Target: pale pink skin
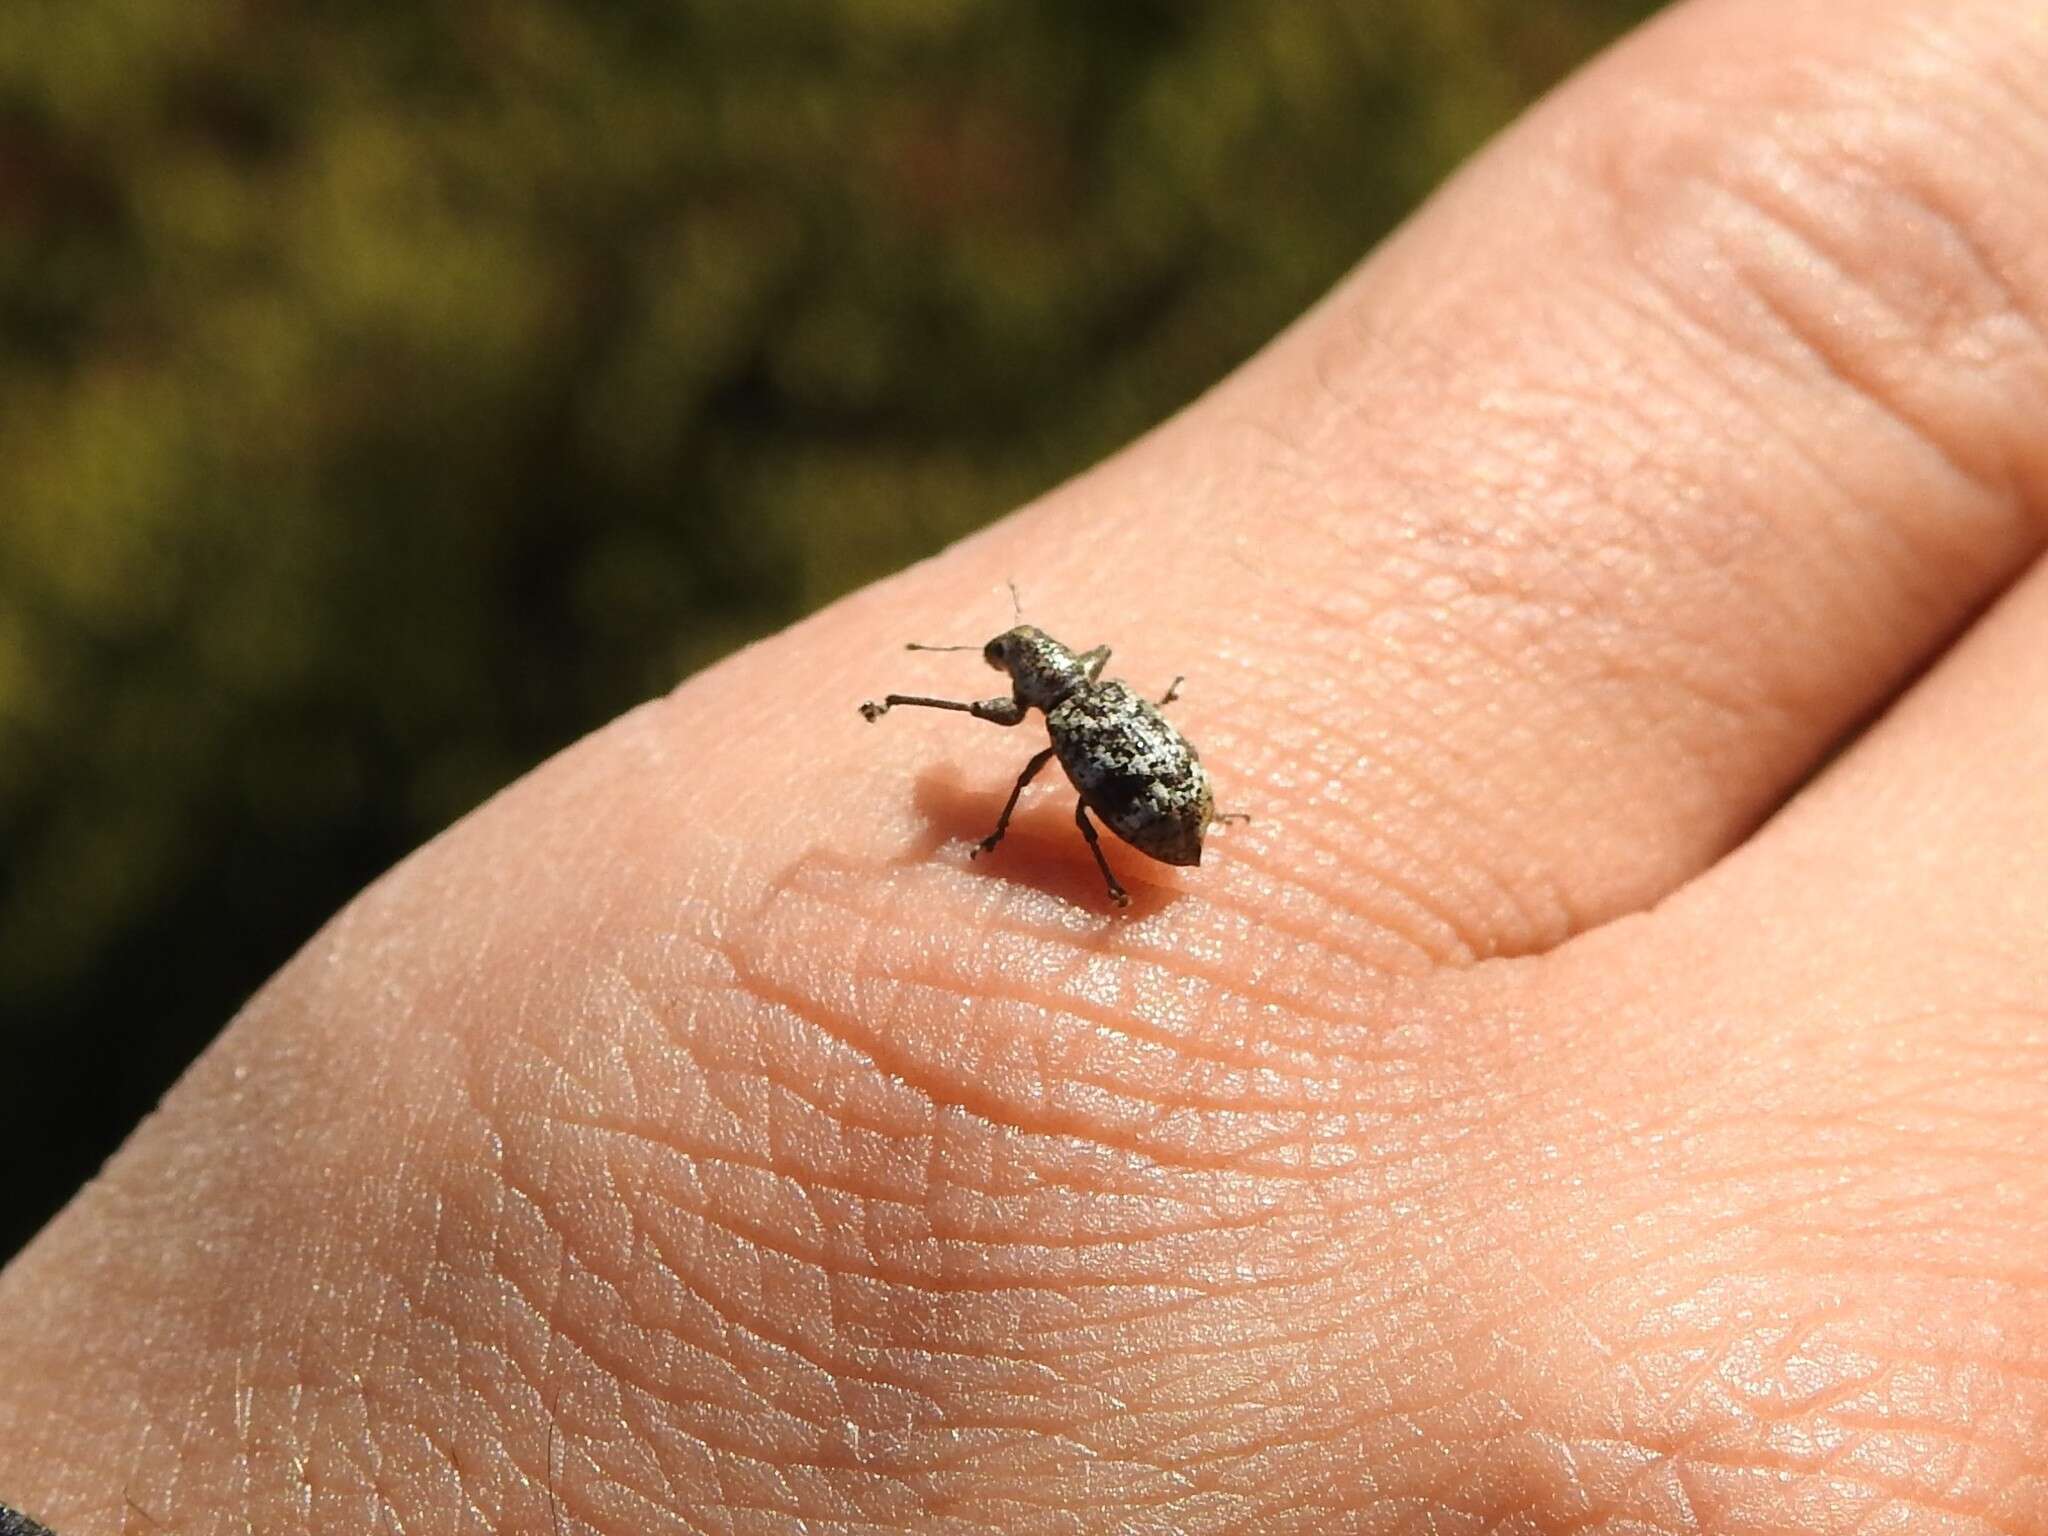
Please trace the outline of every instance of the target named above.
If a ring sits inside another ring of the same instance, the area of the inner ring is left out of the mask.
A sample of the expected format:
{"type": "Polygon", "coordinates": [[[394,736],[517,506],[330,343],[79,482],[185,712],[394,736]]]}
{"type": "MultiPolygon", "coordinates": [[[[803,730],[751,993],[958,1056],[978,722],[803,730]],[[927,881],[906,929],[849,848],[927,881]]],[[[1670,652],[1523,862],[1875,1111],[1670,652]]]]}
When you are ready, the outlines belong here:
{"type": "Polygon", "coordinates": [[[2048,577],[2033,573],[2048,489],[2048,22],[2025,0],[1700,0],[1598,64],[1479,160],[1323,305],[1178,421],[988,532],[704,674],[562,754],[353,903],[251,1006],[96,1182],[0,1280],[0,1492],[65,1531],[728,1532],[2043,1532],[2048,1516],[2048,577]],[[1175,710],[1231,807],[1255,812],[1191,871],[1125,858],[1132,908],[1110,912],[1062,791],[1028,795],[999,858],[967,859],[1017,763],[1010,733],[910,709],[871,729],[852,708],[908,681],[900,639],[946,634],[977,599],[1003,624],[1011,574],[1050,634],[1114,640],[1121,676],[1191,679],[1175,710]]]}

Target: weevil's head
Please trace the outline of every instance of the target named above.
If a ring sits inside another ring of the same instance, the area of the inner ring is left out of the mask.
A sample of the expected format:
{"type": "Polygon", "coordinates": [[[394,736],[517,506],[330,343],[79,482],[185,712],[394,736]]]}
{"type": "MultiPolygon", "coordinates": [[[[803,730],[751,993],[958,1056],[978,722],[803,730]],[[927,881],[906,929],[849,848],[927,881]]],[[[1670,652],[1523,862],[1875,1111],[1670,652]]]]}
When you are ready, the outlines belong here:
{"type": "Polygon", "coordinates": [[[1077,687],[1088,681],[1086,664],[1065,646],[1034,626],[1020,624],[990,640],[983,649],[984,658],[993,669],[1007,672],[1013,681],[1013,694],[1020,704],[1049,712],[1077,687]]]}

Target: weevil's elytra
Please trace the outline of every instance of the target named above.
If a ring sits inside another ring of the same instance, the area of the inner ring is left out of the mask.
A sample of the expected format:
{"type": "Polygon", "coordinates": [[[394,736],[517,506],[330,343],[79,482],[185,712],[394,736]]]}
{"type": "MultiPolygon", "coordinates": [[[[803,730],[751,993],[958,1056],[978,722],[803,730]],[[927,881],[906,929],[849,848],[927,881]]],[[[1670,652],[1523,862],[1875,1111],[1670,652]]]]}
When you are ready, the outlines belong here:
{"type": "Polygon", "coordinates": [[[1154,705],[1115,679],[1074,690],[1048,713],[1047,724],[1059,761],[1084,802],[1122,839],[1157,861],[1176,866],[1200,865],[1204,834],[1215,813],[1208,776],[1194,748],[1154,705]]]}
{"type": "MultiPolygon", "coordinates": [[[[1036,627],[1020,624],[989,641],[982,649],[987,664],[1012,678],[1011,695],[972,702],[892,694],[859,707],[871,723],[897,705],[958,710],[1006,726],[1020,724],[1032,707],[1044,714],[1052,745],[1032,758],[1018,778],[991,834],[978,844],[975,854],[993,850],[1003,838],[1021,792],[1055,755],[1079,795],[1075,818],[1118,906],[1130,899],[1110,868],[1088,813],[1092,810],[1118,837],[1159,862],[1182,866],[1200,865],[1206,829],[1219,818],[1209,780],[1194,748],[1160,710],[1176,696],[1180,678],[1155,705],[1119,681],[1100,677],[1111,652],[1105,645],[1077,654],[1036,627]]],[[[917,650],[973,649],[912,645],[917,650]]]]}

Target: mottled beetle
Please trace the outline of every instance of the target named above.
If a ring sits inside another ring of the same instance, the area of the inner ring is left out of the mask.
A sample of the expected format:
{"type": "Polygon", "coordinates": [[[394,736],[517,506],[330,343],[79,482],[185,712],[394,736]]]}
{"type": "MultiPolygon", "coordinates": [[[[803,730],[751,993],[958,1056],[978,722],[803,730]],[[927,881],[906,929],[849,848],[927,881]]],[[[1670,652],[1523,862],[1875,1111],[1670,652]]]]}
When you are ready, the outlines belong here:
{"type": "MultiPolygon", "coordinates": [[[[1249,819],[1216,814],[1209,780],[1195,750],[1158,708],[1174,699],[1182,679],[1177,677],[1156,706],[1120,681],[1100,678],[1111,651],[1102,645],[1079,655],[1034,626],[1019,624],[980,647],[987,664],[1012,678],[1012,695],[971,702],[892,694],[859,707],[871,723],[898,704],[959,711],[1008,727],[1021,723],[1031,707],[1043,711],[1052,745],[1030,758],[1016,782],[992,832],[978,843],[974,855],[993,850],[1003,838],[1022,791],[1055,755],[1079,794],[1074,817],[1119,907],[1130,898],[1111,870],[1088,812],[1092,809],[1118,837],[1159,862],[1183,866],[1200,865],[1205,831],[1214,821],[1249,819]]],[[[974,646],[912,646],[910,650],[972,650],[974,646]]]]}

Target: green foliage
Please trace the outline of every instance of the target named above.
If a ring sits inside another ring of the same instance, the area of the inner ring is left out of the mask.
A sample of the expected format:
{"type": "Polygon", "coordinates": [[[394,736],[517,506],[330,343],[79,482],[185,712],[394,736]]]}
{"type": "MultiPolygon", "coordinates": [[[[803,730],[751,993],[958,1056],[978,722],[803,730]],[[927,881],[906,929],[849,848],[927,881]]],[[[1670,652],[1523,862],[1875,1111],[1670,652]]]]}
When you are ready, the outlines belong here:
{"type": "Polygon", "coordinates": [[[0,1050],[43,1083],[37,1128],[50,1134],[90,1096],[107,1114],[67,1135],[0,1248],[69,1185],[254,982],[363,878],[552,749],[722,652],[957,536],[1112,448],[1213,381],[1315,297],[1487,133],[1639,11],[1647,0],[1125,0],[779,0],[271,7],[191,0],[12,0],[0,10],[0,1001],[0,1050]]]}

